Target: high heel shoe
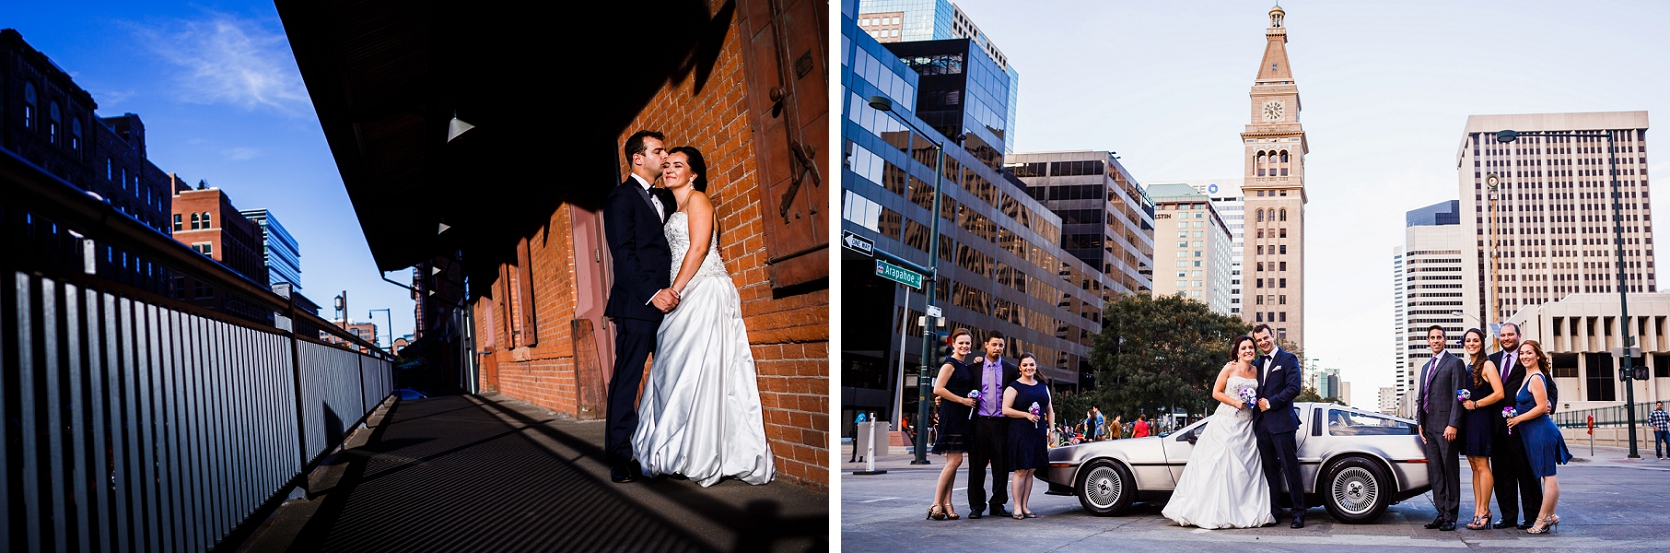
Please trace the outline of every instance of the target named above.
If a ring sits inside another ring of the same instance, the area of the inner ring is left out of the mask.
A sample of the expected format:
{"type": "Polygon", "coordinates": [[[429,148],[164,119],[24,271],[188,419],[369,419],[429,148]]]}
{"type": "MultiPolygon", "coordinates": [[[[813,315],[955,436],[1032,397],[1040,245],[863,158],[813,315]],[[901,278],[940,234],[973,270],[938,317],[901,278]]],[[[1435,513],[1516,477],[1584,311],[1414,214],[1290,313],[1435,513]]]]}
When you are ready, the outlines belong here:
{"type": "Polygon", "coordinates": [[[946,503],[943,508],[945,518],[949,520],[958,520],[961,516],[952,510],[952,504],[946,503]]]}
{"type": "Polygon", "coordinates": [[[1531,528],[1527,530],[1527,533],[1532,534],[1557,533],[1560,519],[1557,515],[1551,515],[1548,517],[1537,519],[1537,523],[1531,528]]]}
{"type": "Polygon", "coordinates": [[[1472,530],[1482,530],[1491,528],[1492,513],[1486,512],[1482,514],[1476,514],[1473,518],[1471,523],[1465,527],[1472,530]]]}
{"type": "Polygon", "coordinates": [[[926,518],[934,520],[945,520],[946,517],[940,504],[932,504],[929,509],[926,518]]]}

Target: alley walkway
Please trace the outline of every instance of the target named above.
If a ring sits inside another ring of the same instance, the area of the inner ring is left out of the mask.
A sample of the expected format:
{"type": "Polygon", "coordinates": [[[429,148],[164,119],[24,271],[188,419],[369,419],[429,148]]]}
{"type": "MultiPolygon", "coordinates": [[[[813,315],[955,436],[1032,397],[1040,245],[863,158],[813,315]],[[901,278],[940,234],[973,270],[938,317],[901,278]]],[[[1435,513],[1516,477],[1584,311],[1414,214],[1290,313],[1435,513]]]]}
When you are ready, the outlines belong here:
{"type": "Polygon", "coordinates": [[[340,480],[313,485],[318,499],[288,503],[244,549],[255,551],[827,551],[828,496],[782,481],[756,487],[731,479],[705,489],[688,480],[662,478],[621,485],[610,482],[602,457],[603,423],[570,421],[523,402],[490,394],[478,396],[450,396],[395,403],[351,448],[333,458],[324,472],[339,472],[340,480]]]}

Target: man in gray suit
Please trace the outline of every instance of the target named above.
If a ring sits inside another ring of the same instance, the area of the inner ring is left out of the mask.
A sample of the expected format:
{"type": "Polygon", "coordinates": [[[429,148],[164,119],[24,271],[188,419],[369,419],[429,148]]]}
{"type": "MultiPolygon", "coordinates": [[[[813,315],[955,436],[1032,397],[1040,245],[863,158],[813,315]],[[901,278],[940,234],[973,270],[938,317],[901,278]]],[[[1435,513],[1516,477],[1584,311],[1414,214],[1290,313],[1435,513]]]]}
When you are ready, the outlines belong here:
{"type": "Polygon", "coordinates": [[[1434,521],[1425,525],[1427,529],[1455,531],[1459,508],[1459,456],[1456,441],[1462,417],[1462,409],[1457,407],[1456,394],[1463,386],[1467,370],[1460,358],[1446,353],[1447,336],[1442,326],[1434,325],[1428,328],[1427,342],[1434,356],[1422,369],[1416,416],[1425,451],[1427,472],[1438,514],[1434,521]]]}

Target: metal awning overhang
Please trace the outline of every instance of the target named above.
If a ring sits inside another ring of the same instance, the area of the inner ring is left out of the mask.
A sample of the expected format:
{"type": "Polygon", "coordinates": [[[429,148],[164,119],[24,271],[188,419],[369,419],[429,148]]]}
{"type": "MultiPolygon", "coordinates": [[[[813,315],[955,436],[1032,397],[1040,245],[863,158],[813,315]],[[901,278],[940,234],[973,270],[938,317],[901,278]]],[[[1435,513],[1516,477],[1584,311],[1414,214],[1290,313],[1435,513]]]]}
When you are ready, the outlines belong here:
{"type": "Polygon", "coordinates": [[[529,235],[548,223],[551,211],[564,202],[594,209],[620,177],[617,138],[668,81],[680,82],[694,74],[703,83],[731,26],[733,3],[711,13],[705,1],[684,0],[651,7],[636,4],[584,2],[528,6],[456,1],[277,0],[277,6],[298,65],[377,267],[389,272],[462,249],[471,275],[481,275],[509,255],[517,237],[529,235]],[[448,143],[448,125],[455,115],[476,127],[448,143]],[[597,28],[619,34],[620,41],[594,39],[597,28]],[[642,30],[629,38],[624,29],[642,30]]]}

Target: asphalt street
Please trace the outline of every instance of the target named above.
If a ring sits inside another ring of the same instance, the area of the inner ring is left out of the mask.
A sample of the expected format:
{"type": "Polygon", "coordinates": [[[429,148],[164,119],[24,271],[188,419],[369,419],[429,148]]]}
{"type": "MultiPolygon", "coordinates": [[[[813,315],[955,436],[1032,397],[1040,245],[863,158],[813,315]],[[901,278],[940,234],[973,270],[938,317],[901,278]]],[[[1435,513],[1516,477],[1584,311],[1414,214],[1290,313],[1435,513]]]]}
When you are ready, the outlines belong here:
{"type": "MultiPolygon", "coordinates": [[[[1350,525],[1336,522],[1319,506],[1308,510],[1306,529],[1290,529],[1286,520],[1272,528],[1224,530],[1186,529],[1159,515],[1162,505],[1138,504],[1124,517],[1095,517],[1085,512],[1074,497],[1043,495],[1047,485],[1036,481],[1031,507],[1041,517],[1027,520],[988,517],[969,521],[965,490],[967,470],[959,472],[953,498],[962,520],[924,521],[942,458],[930,455],[931,466],[910,466],[908,455],[881,456],[877,468],[888,470],[886,475],[853,475],[865,465],[844,462],[841,480],[842,546],[844,551],[955,552],[1076,552],[1133,551],[1153,553],[1228,547],[1240,553],[1272,551],[1313,551],[1350,547],[1350,553],[1389,551],[1570,551],[1600,549],[1611,551],[1670,551],[1670,461],[1656,461],[1649,449],[1640,460],[1627,460],[1623,449],[1598,448],[1591,457],[1588,447],[1573,445],[1574,463],[1559,467],[1560,499],[1556,511],[1562,519],[1558,535],[1529,535],[1519,530],[1499,530],[1442,532],[1421,527],[1435,516],[1429,493],[1394,505],[1374,524],[1350,525]]],[[[1474,510],[1469,469],[1463,461],[1460,517],[1465,525],[1474,510]]],[[[850,447],[840,458],[849,459],[850,447]]]]}

